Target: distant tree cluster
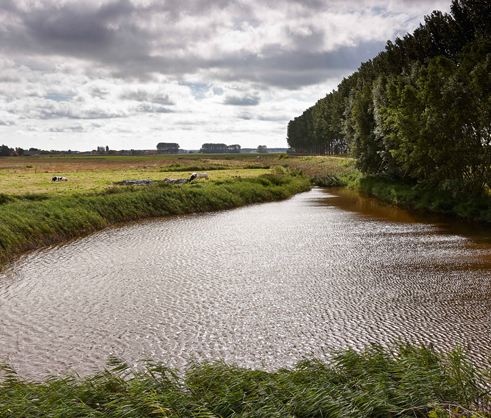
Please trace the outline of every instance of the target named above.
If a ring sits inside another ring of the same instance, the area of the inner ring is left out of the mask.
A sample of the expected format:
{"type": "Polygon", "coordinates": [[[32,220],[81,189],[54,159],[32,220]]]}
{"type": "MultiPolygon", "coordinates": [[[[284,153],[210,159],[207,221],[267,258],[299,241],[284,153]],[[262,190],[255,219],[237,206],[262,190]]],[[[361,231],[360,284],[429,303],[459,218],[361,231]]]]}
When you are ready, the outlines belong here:
{"type": "Polygon", "coordinates": [[[206,143],[204,144],[203,144],[200,150],[201,153],[219,154],[232,153],[240,153],[241,149],[240,145],[236,144],[232,145],[228,145],[221,143],[206,143]]]}
{"type": "Polygon", "coordinates": [[[450,15],[435,11],[414,32],[387,44],[385,50],[373,59],[362,64],[358,71],[343,80],[337,88],[288,124],[288,145],[298,151],[317,153],[333,153],[348,149],[357,160],[358,169],[367,174],[384,174],[389,176],[478,194],[491,185],[491,1],[452,0],[450,15]]]}
{"type": "Polygon", "coordinates": [[[157,149],[160,154],[177,154],[180,148],[178,143],[166,143],[162,142],[157,144],[157,149]]]}
{"type": "Polygon", "coordinates": [[[266,145],[259,145],[257,148],[257,152],[260,153],[268,153],[268,150],[266,145]]]}
{"type": "Polygon", "coordinates": [[[25,150],[23,148],[17,147],[15,149],[2,144],[0,148],[0,156],[20,156],[24,155],[25,150]]]}
{"type": "Polygon", "coordinates": [[[0,148],[0,156],[11,156],[13,149],[8,147],[9,146],[3,145],[0,148]]]}

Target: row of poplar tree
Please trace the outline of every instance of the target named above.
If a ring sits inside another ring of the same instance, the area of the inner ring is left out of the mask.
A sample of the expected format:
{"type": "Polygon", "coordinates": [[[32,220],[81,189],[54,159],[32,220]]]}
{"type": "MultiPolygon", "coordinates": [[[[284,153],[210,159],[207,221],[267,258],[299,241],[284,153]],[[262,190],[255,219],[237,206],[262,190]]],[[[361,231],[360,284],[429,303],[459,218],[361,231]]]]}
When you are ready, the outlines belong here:
{"type": "Polygon", "coordinates": [[[487,185],[491,187],[491,0],[452,0],[450,14],[435,11],[413,32],[394,42],[388,41],[385,50],[373,59],[362,64],[358,71],[342,81],[337,88],[288,124],[288,144],[298,152],[321,153],[337,153],[349,151],[357,160],[358,167],[364,174],[381,174],[401,179],[408,179],[445,188],[455,188],[478,194],[482,192],[487,185]]]}

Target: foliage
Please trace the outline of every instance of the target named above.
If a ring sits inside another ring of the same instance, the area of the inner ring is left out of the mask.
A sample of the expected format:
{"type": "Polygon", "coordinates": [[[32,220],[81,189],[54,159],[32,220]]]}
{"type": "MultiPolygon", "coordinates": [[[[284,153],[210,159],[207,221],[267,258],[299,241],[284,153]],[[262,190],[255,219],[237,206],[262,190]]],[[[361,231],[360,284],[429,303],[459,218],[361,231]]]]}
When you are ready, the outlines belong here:
{"type": "Polygon", "coordinates": [[[227,153],[228,151],[228,147],[226,144],[220,143],[206,143],[204,144],[203,144],[200,150],[201,153],[209,153],[218,154],[227,153]]]}
{"type": "Polygon", "coordinates": [[[0,384],[0,415],[7,418],[30,417],[143,417],[295,417],[300,418],[323,417],[490,417],[489,381],[486,375],[474,366],[460,347],[447,354],[442,354],[432,349],[405,344],[395,344],[387,349],[374,345],[360,352],[351,349],[332,351],[330,361],[322,362],[315,359],[305,359],[291,369],[283,369],[273,372],[246,369],[221,362],[191,363],[185,371],[173,370],[159,363],[147,361],[137,370],[132,370],[123,362],[114,358],[109,361],[109,369],[84,378],[69,375],[48,378],[44,383],[23,380],[5,363],[0,372],[4,377],[0,384]]]}
{"type": "Polygon", "coordinates": [[[0,148],[0,156],[10,156],[13,150],[14,149],[12,149],[5,145],[1,145],[0,148]]]}
{"type": "Polygon", "coordinates": [[[179,149],[179,144],[177,143],[166,143],[162,142],[157,144],[157,149],[159,153],[168,154],[177,154],[179,149]]]}
{"type": "Polygon", "coordinates": [[[336,90],[330,93],[288,124],[288,144],[298,152],[325,154],[349,148],[361,172],[368,175],[381,174],[404,180],[415,180],[422,188],[430,185],[441,188],[450,182],[460,182],[459,188],[475,196],[483,194],[491,185],[491,7],[488,2],[478,2],[471,0],[452,0],[450,14],[434,12],[414,32],[387,44],[386,49],[370,61],[363,63],[357,72],[342,81],[336,90]]]}

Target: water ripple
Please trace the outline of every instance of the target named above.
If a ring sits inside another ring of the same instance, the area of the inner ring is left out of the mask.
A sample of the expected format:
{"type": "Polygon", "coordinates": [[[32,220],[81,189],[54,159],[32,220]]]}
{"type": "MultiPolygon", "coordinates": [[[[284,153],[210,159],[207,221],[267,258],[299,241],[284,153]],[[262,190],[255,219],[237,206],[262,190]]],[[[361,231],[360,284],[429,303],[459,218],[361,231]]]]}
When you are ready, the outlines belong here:
{"type": "Polygon", "coordinates": [[[288,367],[307,355],[326,356],[330,348],[359,347],[372,343],[387,344],[397,339],[433,344],[443,349],[459,343],[471,347],[476,359],[484,359],[489,352],[491,289],[491,244],[488,231],[477,231],[441,219],[417,218],[405,211],[380,206],[351,192],[316,189],[283,202],[256,205],[231,211],[151,220],[109,228],[85,237],[23,255],[8,269],[0,273],[0,358],[9,358],[20,374],[35,377],[74,369],[82,375],[104,365],[109,355],[118,355],[131,363],[143,358],[152,358],[180,368],[191,359],[221,359],[244,366],[269,368],[288,367]]]}

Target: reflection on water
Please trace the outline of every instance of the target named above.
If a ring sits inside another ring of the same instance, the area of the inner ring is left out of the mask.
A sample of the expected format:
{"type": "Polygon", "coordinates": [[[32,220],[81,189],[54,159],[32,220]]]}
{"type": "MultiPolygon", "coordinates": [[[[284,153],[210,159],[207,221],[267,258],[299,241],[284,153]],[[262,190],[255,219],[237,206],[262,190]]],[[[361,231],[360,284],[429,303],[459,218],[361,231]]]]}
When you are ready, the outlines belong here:
{"type": "Polygon", "coordinates": [[[413,215],[403,210],[381,206],[348,190],[316,189],[283,202],[256,205],[225,212],[151,220],[117,227],[24,255],[7,270],[0,272],[0,358],[9,358],[20,374],[36,377],[73,369],[83,374],[103,365],[111,353],[132,362],[142,358],[161,360],[172,366],[184,366],[189,359],[220,359],[243,366],[271,368],[290,366],[306,355],[324,357],[330,347],[361,347],[372,342],[385,344],[396,339],[435,344],[439,348],[453,347],[458,343],[471,346],[473,355],[479,360],[489,353],[491,298],[491,242],[489,230],[448,220],[413,215]]]}

